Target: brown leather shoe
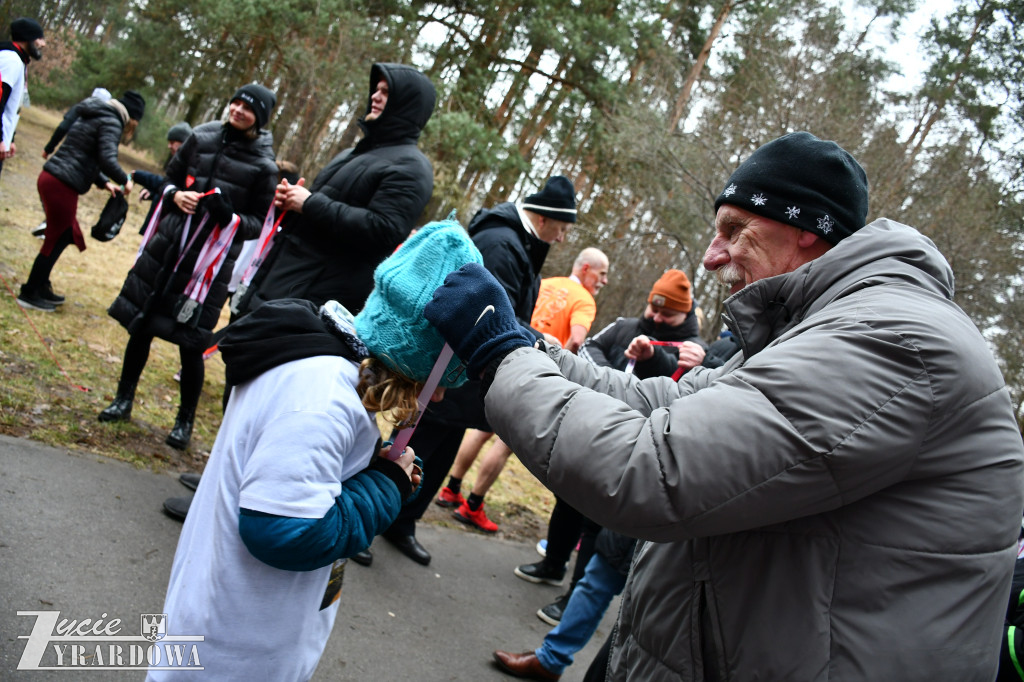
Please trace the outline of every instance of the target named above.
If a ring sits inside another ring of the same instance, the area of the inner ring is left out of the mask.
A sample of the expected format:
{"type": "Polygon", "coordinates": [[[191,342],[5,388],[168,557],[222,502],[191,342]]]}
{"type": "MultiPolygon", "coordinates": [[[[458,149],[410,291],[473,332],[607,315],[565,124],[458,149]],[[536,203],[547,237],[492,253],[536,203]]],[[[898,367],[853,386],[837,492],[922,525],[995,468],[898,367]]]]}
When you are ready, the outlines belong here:
{"type": "Polygon", "coordinates": [[[559,680],[560,676],[549,671],[540,663],[533,651],[526,652],[517,654],[498,650],[493,653],[493,657],[501,669],[514,676],[546,682],[559,680]]]}

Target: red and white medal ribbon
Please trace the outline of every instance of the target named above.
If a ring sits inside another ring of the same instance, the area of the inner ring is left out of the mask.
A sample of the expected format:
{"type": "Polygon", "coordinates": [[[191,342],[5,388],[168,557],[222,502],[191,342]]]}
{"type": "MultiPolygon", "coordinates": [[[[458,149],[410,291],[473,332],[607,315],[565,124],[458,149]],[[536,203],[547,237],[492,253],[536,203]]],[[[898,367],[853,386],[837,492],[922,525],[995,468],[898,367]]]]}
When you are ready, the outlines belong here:
{"type": "Polygon", "coordinates": [[[256,247],[239,283],[239,287],[247,287],[251,282],[256,272],[263,262],[272,245],[279,226],[286,212],[282,211],[275,219],[275,208],[272,203],[265,218],[256,247]]]}
{"type": "MultiPolygon", "coordinates": [[[[185,295],[198,304],[203,303],[215,278],[223,265],[238,228],[241,219],[234,214],[226,227],[215,225],[209,237],[204,244],[199,254],[191,277],[184,291],[185,295]]],[[[197,233],[201,230],[202,224],[197,229],[197,233]]]]}
{"type": "MultiPolygon", "coordinates": [[[[681,348],[685,342],[677,341],[655,341],[651,340],[652,345],[663,346],[667,346],[681,348]]],[[[671,376],[673,381],[678,381],[681,377],[685,370],[679,366],[671,376]]]]}
{"type": "MultiPolygon", "coordinates": [[[[189,281],[184,291],[187,300],[179,315],[178,320],[183,323],[188,321],[197,307],[203,304],[212,284],[223,265],[240,223],[240,217],[233,214],[227,226],[215,225],[199,253],[189,281]]],[[[210,217],[207,212],[200,221],[194,232],[189,236],[193,216],[189,215],[182,232],[179,256],[174,267],[175,273],[197,237],[210,217]]],[[[217,187],[202,196],[220,192],[217,187]]]]}
{"type": "Polygon", "coordinates": [[[160,198],[157,203],[150,220],[147,224],[139,247],[135,259],[135,263],[143,252],[147,244],[155,233],[160,220],[164,201],[168,193],[177,188],[172,185],[167,185],[163,190],[160,198]]]}
{"type": "MultiPolygon", "coordinates": [[[[682,346],[684,342],[674,341],[662,341],[650,340],[650,343],[655,346],[669,346],[678,348],[682,346]]],[[[630,359],[623,373],[632,374],[635,368],[636,363],[636,359],[630,359]]],[[[678,368],[672,375],[672,380],[677,381],[682,375],[684,370],[682,368],[678,368]]]]}

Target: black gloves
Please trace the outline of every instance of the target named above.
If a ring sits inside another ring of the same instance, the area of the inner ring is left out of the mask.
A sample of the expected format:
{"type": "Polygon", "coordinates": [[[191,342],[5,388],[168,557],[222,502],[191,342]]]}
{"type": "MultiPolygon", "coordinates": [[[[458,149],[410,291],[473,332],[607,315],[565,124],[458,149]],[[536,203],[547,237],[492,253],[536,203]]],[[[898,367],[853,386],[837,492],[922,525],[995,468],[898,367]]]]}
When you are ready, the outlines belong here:
{"type": "Polygon", "coordinates": [[[222,227],[226,227],[230,221],[234,212],[230,200],[222,193],[217,192],[201,199],[198,205],[199,210],[208,212],[212,221],[216,224],[222,227]]]}
{"type": "Polygon", "coordinates": [[[525,332],[516,319],[506,291],[486,269],[475,263],[470,263],[447,275],[443,285],[434,292],[432,300],[425,306],[424,315],[435,327],[461,360],[467,364],[467,374],[472,379],[478,379],[484,370],[492,361],[503,357],[516,348],[533,346],[534,338],[525,332]]]}

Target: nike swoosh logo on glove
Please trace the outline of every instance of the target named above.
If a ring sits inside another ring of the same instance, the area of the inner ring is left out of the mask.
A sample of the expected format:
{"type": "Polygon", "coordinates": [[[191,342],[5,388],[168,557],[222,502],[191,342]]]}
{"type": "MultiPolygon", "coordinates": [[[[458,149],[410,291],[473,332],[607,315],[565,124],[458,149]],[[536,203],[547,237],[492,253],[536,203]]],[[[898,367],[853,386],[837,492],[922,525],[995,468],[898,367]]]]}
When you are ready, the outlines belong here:
{"type": "Polygon", "coordinates": [[[496,311],[493,305],[487,305],[483,310],[478,317],[478,318],[474,324],[475,327],[485,315],[490,312],[492,313],[496,311]]]}

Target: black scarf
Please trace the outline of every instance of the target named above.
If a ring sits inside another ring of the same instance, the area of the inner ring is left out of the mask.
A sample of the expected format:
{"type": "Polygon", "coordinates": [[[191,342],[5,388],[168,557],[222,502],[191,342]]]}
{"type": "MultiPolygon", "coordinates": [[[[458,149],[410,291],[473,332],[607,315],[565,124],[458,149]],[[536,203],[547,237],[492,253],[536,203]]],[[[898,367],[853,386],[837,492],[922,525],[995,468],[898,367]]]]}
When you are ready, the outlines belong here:
{"type": "Polygon", "coordinates": [[[218,346],[225,363],[225,379],[227,384],[234,386],[244,383],[275,367],[292,361],[316,356],[329,355],[344,357],[357,363],[369,355],[360,340],[322,317],[317,306],[308,301],[299,299],[280,299],[265,303],[248,315],[228,326],[218,346]]]}
{"type": "Polygon", "coordinates": [[[25,65],[29,65],[30,58],[29,54],[21,49],[14,43],[10,41],[2,41],[0,44],[0,51],[8,50],[16,52],[21,60],[25,65]]]}

